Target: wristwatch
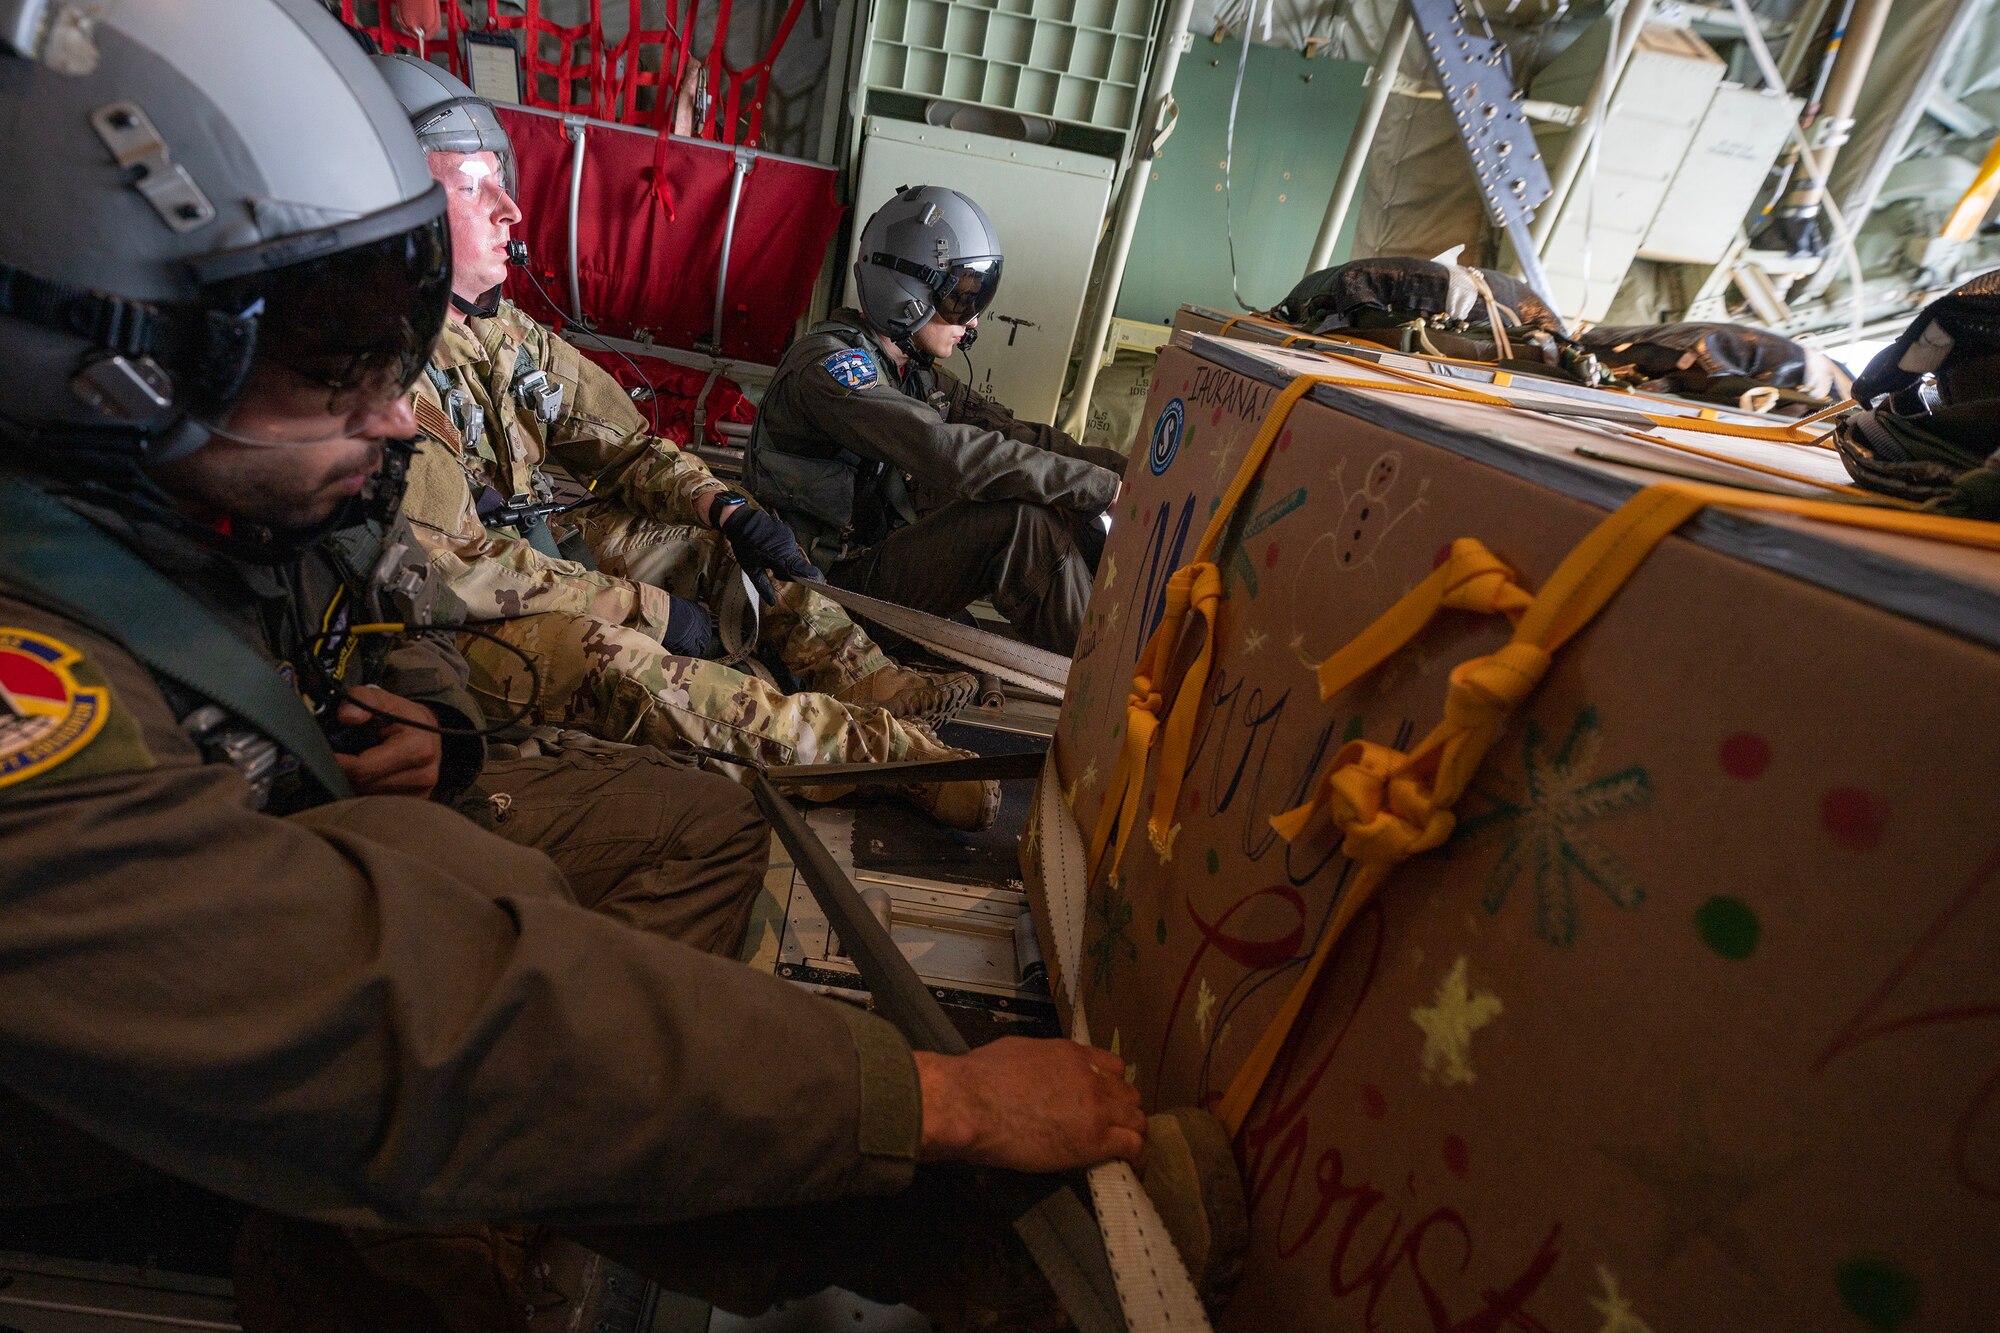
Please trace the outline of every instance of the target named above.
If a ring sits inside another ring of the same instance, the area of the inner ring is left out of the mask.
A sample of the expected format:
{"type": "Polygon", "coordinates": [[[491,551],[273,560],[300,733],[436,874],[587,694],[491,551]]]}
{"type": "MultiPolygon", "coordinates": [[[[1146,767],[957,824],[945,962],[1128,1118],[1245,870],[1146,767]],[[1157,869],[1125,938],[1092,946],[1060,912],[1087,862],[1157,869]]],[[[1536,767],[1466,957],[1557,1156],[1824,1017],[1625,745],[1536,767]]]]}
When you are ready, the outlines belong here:
{"type": "Polygon", "coordinates": [[[749,497],[739,492],[731,490],[719,493],[710,508],[711,526],[716,530],[721,530],[729,515],[727,511],[749,503],[749,497]]]}

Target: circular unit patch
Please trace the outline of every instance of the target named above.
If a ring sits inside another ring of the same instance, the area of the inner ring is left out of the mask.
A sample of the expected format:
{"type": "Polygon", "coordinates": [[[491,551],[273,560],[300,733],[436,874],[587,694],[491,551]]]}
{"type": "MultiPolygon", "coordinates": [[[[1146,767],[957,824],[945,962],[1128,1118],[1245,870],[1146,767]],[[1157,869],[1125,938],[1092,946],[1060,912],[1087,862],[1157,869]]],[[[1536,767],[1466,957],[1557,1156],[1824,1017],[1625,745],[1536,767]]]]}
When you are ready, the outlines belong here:
{"type": "Polygon", "coordinates": [[[109,714],[109,690],[79,685],[69,669],[81,656],[66,644],[42,634],[18,628],[0,627],[0,787],[18,782],[57,766],[86,747],[104,726],[109,714]]]}
{"type": "Polygon", "coordinates": [[[1148,463],[1153,476],[1162,475],[1172,463],[1180,445],[1185,430],[1186,416],[1184,403],[1179,397],[1169,402],[1156,423],[1151,439],[1148,463]]]}

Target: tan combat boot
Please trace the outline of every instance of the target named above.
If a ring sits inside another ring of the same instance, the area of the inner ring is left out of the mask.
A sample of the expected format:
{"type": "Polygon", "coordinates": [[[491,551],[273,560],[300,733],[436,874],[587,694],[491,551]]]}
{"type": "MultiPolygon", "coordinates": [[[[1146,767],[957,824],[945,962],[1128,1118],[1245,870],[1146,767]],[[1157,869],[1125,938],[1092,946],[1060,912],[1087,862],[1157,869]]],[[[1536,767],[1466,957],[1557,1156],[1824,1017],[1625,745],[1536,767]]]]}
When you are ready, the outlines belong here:
{"type": "Polygon", "coordinates": [[[1182,1258],[1202,1300],[1212,1315],[1227,1305],[1241,1275],[1248,1244],[1247,1204],[1232,1146],[1222,1123],[1206,1110],[1180,1106],[1148,1117],[1142,1184],[1182,1258]]]}
{"type": "Polygon", "coordinates": [[[979,679],[971,673],[956,671],[932,671],[891,664],[866,676],[835,696],[842,704],[880,707],[899,720],[919,722],[933,728],[945,725],[979,696],[979,679]]]}
{"type": "MultiPolygon", "coordinates": [[[[946,827],[969,832],[983,831],[992,825],[999,811],[1001,796],[998,780],[966,780],[895,787],[891,791],[919,808],[946,827]]],[[[902,761],[919,761],[976,758],[975,752],[946,745],[921,723],[903,722],[915,743],[902,761]]]]}

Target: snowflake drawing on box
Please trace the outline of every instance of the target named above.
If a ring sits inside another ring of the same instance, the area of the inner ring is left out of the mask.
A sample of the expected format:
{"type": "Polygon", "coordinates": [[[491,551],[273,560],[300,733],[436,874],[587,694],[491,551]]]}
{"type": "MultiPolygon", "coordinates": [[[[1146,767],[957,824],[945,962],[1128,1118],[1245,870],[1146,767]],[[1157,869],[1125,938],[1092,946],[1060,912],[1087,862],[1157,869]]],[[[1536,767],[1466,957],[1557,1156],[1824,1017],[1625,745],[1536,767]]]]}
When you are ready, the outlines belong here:
{"type": "Polygon", "coordinates": [[[1254,599],[1260,591],[1255,562],[1245,548],[1247,543],[1304,506],[1307,493],[1303,486],[1285,493],[1273,502],[1261,508],[1264,483],[1260,477],[1248,483],[1235,511],[1235,517],[1226,528],[1214,561],[1222,571],[1226,591],[1232,580],[1239,581],[1249,596],[1254,599]]]}
{"type": "Polygon", "coordinates": [[[1138,952],[1129,935],[1134,910],[1123,890],[1121,881],[1114,877],[1093,905],[1092,913],[1101,924],[1101,932],[1088,949],[1091,960],[1091,984],[1109,990],[1117,961],[1121,955],[1129,962],[1137,962],[1138,952]]]}
{"type": "Polygon", "coordinates": [[[1525,725],[1522,774],[1519,784],[1484,780],[1476,790],[1494,805],[1460,821],[1453,846],[1489,833],[1505,832],[1507,841],[1491,873],[1482,906],[1496,915],[1523,874],[1532,874],[1536,896],[1538,934],[1553,945],[1567,946],[1575,942],[1578,880],[1592,886],[1620,908],[1637,907],[1646,893],[1627,866],[1595,841],[1587,826],[1613,813],[1646,805],[1652,788],[1646,771],[1637,765],[1596,777],[1602,727],[1594,707],[1580,710],[1567,737],[1552,755],[1546,752],[1544,734],[1532,720],[1525,725]]]}

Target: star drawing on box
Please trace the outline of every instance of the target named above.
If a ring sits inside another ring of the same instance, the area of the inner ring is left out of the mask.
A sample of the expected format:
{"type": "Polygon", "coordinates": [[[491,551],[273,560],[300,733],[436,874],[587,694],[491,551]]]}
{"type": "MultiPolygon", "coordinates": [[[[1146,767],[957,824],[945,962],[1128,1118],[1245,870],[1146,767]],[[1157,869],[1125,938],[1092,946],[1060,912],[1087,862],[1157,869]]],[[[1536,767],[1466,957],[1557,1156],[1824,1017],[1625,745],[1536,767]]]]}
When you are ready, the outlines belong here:
{"type": "Polygon", "coordinates": [[[1707,1241],[1741,1272],[1761,1282],[1765,1273],[1749,1231],[1735,1216],[1751,1200],[1777,1184],[1811,1157],[1810,1149],[1746,1152],[1719,1144],[1711,1130],[1701,1093],[1692,1084],[1683,1087],[1675,1124],[1664,1138],[1641,1143],[1598,1144],[1598,1150],[1646,1187],[1655,1198],[1660,1218],[1652,1258],[1663,1269],[1692,1244],[1707,1241]]]}
{"type": "Polygon", "coordinates": [[[1114,878],[1094,903],[1092,911],[1102,925],[1102,931],[1088,949],[1092,962],[1091,984],[1109,990],[1117,961],[1121,953],[1127,962],[1136,962],[1139,953],[1129,935],[1129,928],[1133,919],[1133,909],[1118,880],[1114,878]]]}
{"type": "Polygon", "coordinates": [[[1532,874],[1536,891],[1537,931],[1549,944],[1572,945],[1577,929],[1576,888],[1579,879],[1596,888],[1619,908],[1634,908],[1644,901],[1645,891],[1629,868],[1595,841],[1585,826],[1612,813],[1646,805],[1652,789],[1646,769],[1635,765],[1604,776],[1595,776],[1602,729],[1594,706],[1578,713],[1568,736],[1554,754],[1545,754],[1543,733],[1531,719],[1524,728],[1522,776],[1518,784],[1487,778],[1476,788],[1493,806],[1461,821],[1451,845],[1454,849],[1490,831],[1505,830],[1507,841],[1489,877],[1483,907],[1497,915],[1524,871],[1532,874]]]}
{"type": "Polygon", "coordinates": [[[1449,1085],[1473,1083],[1477,1075],[1470,1060],[1472,1037],[1504,1011],[1501,999],[1490,991],[1473,989],[1468,977],[1468,958],[1461,954],[1444,979],[1439,982],[1431,1005],[1412,1009],[1411,1018],[1424,1034],[1422,1057],[1424,1080],[1449,1085]]]}
{"type": "Polygon", "coordinates": [[[1651,1329],[1634,1311],[1628,1298],[1622,1293],[1616,1276],[1607,1266],[1598,1265],[1597,1274],[1606,1294],[1601,1298],[1591,1298],[1590,1303],[1606,1320],[1597,1333],[1652,1333],[1651,1329]]]}

